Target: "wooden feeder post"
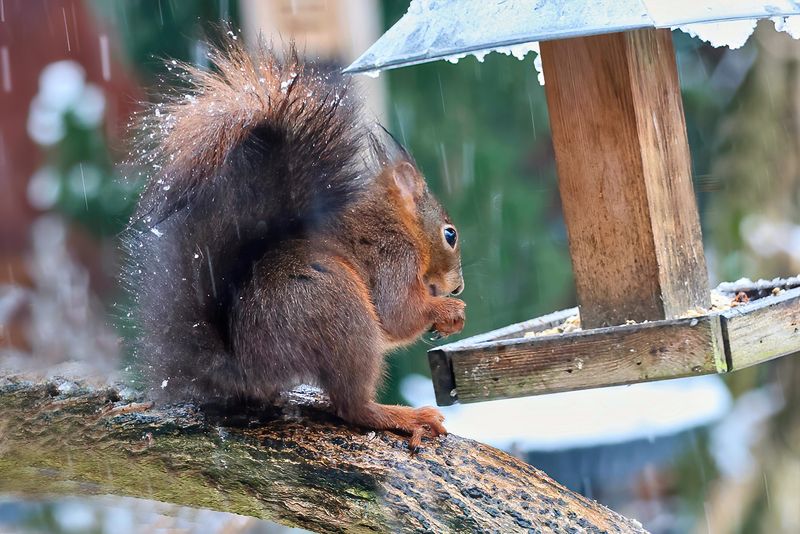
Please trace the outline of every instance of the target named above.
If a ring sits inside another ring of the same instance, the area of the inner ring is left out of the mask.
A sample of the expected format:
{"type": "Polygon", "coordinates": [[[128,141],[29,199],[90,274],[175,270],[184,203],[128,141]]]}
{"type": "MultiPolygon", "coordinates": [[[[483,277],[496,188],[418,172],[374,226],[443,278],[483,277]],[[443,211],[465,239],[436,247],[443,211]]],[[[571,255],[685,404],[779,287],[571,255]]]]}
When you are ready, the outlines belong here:
{"type": "Polygon", "coordinates": [[[691,179],[691,163],[671,32],[665,29],[644,29],[620,33],[542,42],[541,52],[563,211],[567,228],[583,329],[684,316],[690,308],[709,308],[709,289],[699,220],[691,179]]]}

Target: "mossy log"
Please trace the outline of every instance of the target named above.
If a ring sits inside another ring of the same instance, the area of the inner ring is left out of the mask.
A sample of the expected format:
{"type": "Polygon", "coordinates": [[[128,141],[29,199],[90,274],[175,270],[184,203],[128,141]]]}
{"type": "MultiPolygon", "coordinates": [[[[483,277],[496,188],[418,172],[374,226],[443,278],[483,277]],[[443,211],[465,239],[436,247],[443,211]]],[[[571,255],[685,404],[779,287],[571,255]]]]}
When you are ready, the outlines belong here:
{"type": "Polygon", "coordinates": [[[33,496],[59,494],[78,495],[108,494],[146,498],[183,505],[237,513],[322,532],[624,532],[645,532],[640,525],[564,488],[533,467],[494,448],[452,435],[427,443],[412,456],[402,436],[347,427],[327,411],[323,398],[313,393],[292,393],[278,407],[234,410],[189,405],[155,407],[127,388],[57,378],[44,380],[8,375],[0,378],[0,492],[33,496]]]}

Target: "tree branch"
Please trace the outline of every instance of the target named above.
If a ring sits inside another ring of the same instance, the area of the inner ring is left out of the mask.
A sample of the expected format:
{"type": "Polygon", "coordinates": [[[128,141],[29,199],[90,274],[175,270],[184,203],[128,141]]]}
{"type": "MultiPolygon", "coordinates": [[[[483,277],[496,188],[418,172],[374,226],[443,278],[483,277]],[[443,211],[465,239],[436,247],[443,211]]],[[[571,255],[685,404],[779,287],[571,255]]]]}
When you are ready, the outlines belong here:
{"type": "Polygon", "coordinates": [[[126,387],[91,385],[88,380],[42,379],[0,374],[0,491],[27,494],[110,494],[140,497],[184,505],[237,513],[318,531],[439,532],[459,531],[604,532],[645,532],[640,525],[562,487],[531,466],[492,447],[452,435],[435,442],[425,442],[419,454],[410,455],[403,438],[393,434],[348,428],[330,414],[320,396],[312,393],[288,394],[280,407],[228,410],[194,406],[154,407],[126,387]]]}

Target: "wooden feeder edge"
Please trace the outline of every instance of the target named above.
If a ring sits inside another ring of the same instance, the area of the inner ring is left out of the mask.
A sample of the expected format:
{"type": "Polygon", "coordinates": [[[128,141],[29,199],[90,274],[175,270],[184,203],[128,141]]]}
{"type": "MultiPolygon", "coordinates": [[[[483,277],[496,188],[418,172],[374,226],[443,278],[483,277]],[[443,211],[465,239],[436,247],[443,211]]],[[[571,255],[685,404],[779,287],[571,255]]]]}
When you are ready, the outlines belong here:
{"type": "Polygon", "coordinates": [[[549,393],[707,374],[726,373],[800,351],[800,288],[783,280],[774,285],[783,292],[776,296],[763,297],[736,307],[699,316],[606,327],[554,335],[524,337],[525,333],[545,331],[577,313],[577,308],[571,308],[432,349],[428,353],[438,405],[445,405],[549,393]]]}

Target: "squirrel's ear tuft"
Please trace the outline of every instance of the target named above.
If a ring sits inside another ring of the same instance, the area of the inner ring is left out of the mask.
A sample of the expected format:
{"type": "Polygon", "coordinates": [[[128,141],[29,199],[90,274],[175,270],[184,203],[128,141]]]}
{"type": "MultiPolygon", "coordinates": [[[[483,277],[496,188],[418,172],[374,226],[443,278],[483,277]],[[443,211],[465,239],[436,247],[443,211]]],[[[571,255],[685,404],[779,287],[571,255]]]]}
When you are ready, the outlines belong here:
{"type": "Polygon", "coordinates": [[[418,201],[424,192],[425,185],[422,178],[416,168],[410,163],[406,161],[402,161],[391,168],[391,175],[403,201],[407,208],[412,212],[416,210],[416,206],[418,201]]]}

